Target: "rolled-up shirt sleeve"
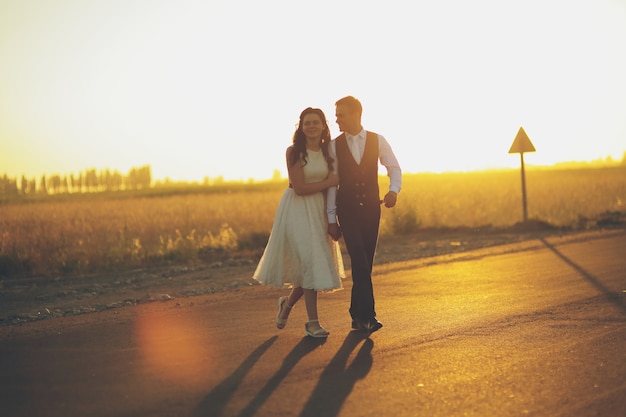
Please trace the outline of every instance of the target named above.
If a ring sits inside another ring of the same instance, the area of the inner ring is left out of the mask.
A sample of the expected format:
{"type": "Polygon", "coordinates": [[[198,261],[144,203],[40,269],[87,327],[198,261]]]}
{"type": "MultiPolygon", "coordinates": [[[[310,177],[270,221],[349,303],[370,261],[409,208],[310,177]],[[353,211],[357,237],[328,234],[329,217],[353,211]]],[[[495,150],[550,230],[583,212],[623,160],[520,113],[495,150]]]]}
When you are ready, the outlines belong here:
{"type": "MultiPolygon", "coordinates": [[[[327,199],[326,197],[327,211],[328,223],[330,224],[337,223],[336,210],[336,201],[337,187],[333,186],[327,189],[327,199]]],[[[335,141],[334,140],[329,143],[329,155],[333,160],[333,171],[336,175],[338,172],[338,162],[337,158],[336,153],[335,141]]]]}
{"type": "Polygon", "coordinates": [[[389,190],[399,194],[402,184],[402,172],[398,161],[389,143],[381,134],[378,135],[379,141],[379,159],[382,165],[386,168],[389,179],[390,177],[389,190]]]}

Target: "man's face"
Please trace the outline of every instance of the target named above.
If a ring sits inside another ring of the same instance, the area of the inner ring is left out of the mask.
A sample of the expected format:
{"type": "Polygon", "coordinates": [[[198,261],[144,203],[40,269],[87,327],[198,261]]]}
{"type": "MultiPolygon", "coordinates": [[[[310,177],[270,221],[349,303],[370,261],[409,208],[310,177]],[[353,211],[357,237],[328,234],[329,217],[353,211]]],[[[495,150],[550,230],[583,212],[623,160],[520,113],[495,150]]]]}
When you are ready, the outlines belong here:
{"type": "Polygon", "coordinates": [[[358,113],[352,111],[345,105],[336,105],[336,122],[341,132],[345,132],[351,134],[355,134],[359,133],[361,129],[361,125],[360,120],[358,113]]]}

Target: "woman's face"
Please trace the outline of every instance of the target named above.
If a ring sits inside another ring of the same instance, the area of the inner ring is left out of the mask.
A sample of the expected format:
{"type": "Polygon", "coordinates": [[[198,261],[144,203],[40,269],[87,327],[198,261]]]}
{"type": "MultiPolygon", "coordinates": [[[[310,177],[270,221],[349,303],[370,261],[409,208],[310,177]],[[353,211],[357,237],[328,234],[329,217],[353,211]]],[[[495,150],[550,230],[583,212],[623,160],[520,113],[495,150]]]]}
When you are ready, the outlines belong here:
{"type": "Polygon", "coordinates": [[[308,139],[315,139],[320,140],[324,128],[324,124],[319,115],[314,113],[310,113],[305,115],[302,121],[302,130],[305,135],[308,139]]]}

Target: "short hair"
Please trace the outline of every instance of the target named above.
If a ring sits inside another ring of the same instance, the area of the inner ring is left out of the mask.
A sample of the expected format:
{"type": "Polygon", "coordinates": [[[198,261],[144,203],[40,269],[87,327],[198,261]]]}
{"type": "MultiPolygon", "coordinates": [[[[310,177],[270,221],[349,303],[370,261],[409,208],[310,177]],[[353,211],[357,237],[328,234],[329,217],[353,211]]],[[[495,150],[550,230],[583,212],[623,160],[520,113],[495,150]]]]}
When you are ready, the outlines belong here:
{"type": "Polygon", "coordinates": [[[335,106],[343,105],[347,107],[351,110],[349,111],[356,112],[360,117],[362,114],[362,105],[360,101],[356,98],[352,96],[347,96],[338,100],[335,104],[335,106]]]}

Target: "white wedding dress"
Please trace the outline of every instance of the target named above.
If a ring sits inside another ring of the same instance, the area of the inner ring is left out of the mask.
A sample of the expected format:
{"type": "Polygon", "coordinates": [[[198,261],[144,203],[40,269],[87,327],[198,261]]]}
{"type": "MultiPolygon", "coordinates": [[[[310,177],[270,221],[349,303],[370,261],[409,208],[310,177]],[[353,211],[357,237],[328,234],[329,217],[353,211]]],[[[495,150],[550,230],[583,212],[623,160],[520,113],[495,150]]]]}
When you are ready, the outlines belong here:
{"type": "MultiPolygon", "coordinates": [[[[264,285],[279,286],[288,285],[321,291],[328,291],[342,288],[341,278],[345,278],[345,274],[341,252],[338,242],[333,241],[327,233],[327,221],[325,199],[325,191],[299,197],[292,188],[288,188],[284,193],[279,203],[270,236],[262,257],[252,277],[264,285]]],[[[308,163],[303,167],[305,183],[324,181],[329,172],[322,151],[315,152],[308,149],[308,163]]]]}

